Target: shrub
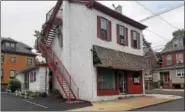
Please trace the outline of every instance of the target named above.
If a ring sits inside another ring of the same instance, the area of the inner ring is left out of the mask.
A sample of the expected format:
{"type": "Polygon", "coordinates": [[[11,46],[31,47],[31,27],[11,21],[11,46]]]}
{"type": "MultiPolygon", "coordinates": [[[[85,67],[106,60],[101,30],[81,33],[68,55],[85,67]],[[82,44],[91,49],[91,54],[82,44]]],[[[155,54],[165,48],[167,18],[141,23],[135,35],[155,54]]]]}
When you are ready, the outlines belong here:
{"type": "Polygon", "coordinates": [[[30,92],[30,96],[33,97],[40,97],[41,93],[36,91],[37,92],[30,92]]]}
{"type": "Polygon", "coordinates": [[[14,78],[13,79],[9,79],[8,82],[8,87],[7,85],[8,89],[9,89],[13,92],[15,92],[17,90],[21,90],[21,83],[18,79],[14,78]]]}

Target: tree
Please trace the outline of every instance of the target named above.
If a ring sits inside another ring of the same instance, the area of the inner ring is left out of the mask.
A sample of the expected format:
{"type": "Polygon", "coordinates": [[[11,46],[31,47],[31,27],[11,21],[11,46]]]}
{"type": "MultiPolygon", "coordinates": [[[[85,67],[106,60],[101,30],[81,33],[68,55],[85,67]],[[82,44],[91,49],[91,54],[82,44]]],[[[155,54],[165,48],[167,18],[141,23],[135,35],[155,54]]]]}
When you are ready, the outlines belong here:
{"type": "Polygon", "coordinates": [[[34,36],[38,38],[40,37],[41,33],[40,31],[36,30],[35,31],[34,36]]]}
{"type": "Polygon", "coordinates": [[[184,29],[180,29],[176,31],[175,31],[172,33],[173,37],[178,37],[179,36],[184,37],[185,31],[184,29]]]}

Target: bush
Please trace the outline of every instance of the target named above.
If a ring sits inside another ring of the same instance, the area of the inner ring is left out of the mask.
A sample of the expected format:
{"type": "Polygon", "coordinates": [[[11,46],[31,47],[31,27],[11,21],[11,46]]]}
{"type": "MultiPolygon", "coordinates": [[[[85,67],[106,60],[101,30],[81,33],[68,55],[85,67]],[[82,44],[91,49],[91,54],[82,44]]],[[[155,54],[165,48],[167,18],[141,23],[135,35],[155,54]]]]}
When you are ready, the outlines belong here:
{"type": "Polygon", "coordinates": [[[41,93],[39,92],[30,92],[29,96],[34,97],[40,97],[41,93]]]}
{"type": "Polygon", "coordinates": [[[8,86],[7,86],[9,90],[10,88],[11,92],[15,92],[17,90],[21,90],[21,83],[18,79],[14,78],[13,79],[9,79],[8,82],[8,86]]]}

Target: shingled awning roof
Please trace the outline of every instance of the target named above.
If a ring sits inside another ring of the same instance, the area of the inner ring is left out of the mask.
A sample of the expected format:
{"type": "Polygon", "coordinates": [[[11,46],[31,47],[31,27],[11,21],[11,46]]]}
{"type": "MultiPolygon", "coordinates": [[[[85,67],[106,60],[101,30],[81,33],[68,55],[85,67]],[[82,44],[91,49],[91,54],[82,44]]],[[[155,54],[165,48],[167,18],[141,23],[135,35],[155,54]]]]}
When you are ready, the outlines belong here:
{"type": "Polygon", "coordinates": [[[116,69],[128,70],[135,71],[141,71],[142,69],[142,64],[143,56],[140,56],[132,54],[127,53],[106,48],[95,45],[93,45],[93,57],[94,65],[98,67],[110,67],[116,69]]]}

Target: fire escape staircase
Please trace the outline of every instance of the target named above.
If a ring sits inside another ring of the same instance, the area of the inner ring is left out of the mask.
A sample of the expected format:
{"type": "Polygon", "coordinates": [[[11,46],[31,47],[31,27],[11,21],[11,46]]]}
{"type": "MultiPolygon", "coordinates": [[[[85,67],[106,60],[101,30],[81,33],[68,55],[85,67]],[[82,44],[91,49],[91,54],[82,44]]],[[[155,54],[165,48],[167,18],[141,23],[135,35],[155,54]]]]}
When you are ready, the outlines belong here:
{"type": "Polygon", "coordinates": [[[79,91],[79,89],[75,83],[72,79],[71,75],[69,73],[63,64],[52,49],[51,47],[53,40],[55,37],[57,33],[57,29],[63,24],[61,24],[62,22],[61,18],[57,18],[56,16],[59,10],[61,5],[62,5],[62,0],[58,0],[57,3],[54,8],[50,18],[45,24],[40,38],[37,38],[36,45],[36,46],[40,53],[41,51],[42,56],[46,58],[46,63],[47,61],[48,66],[53,73],[53,74],[56,78],[62,90],[61,93],[62,96],[67,99],[68,103],[69,102],[75,99],[78,99],[79,91]]]}

